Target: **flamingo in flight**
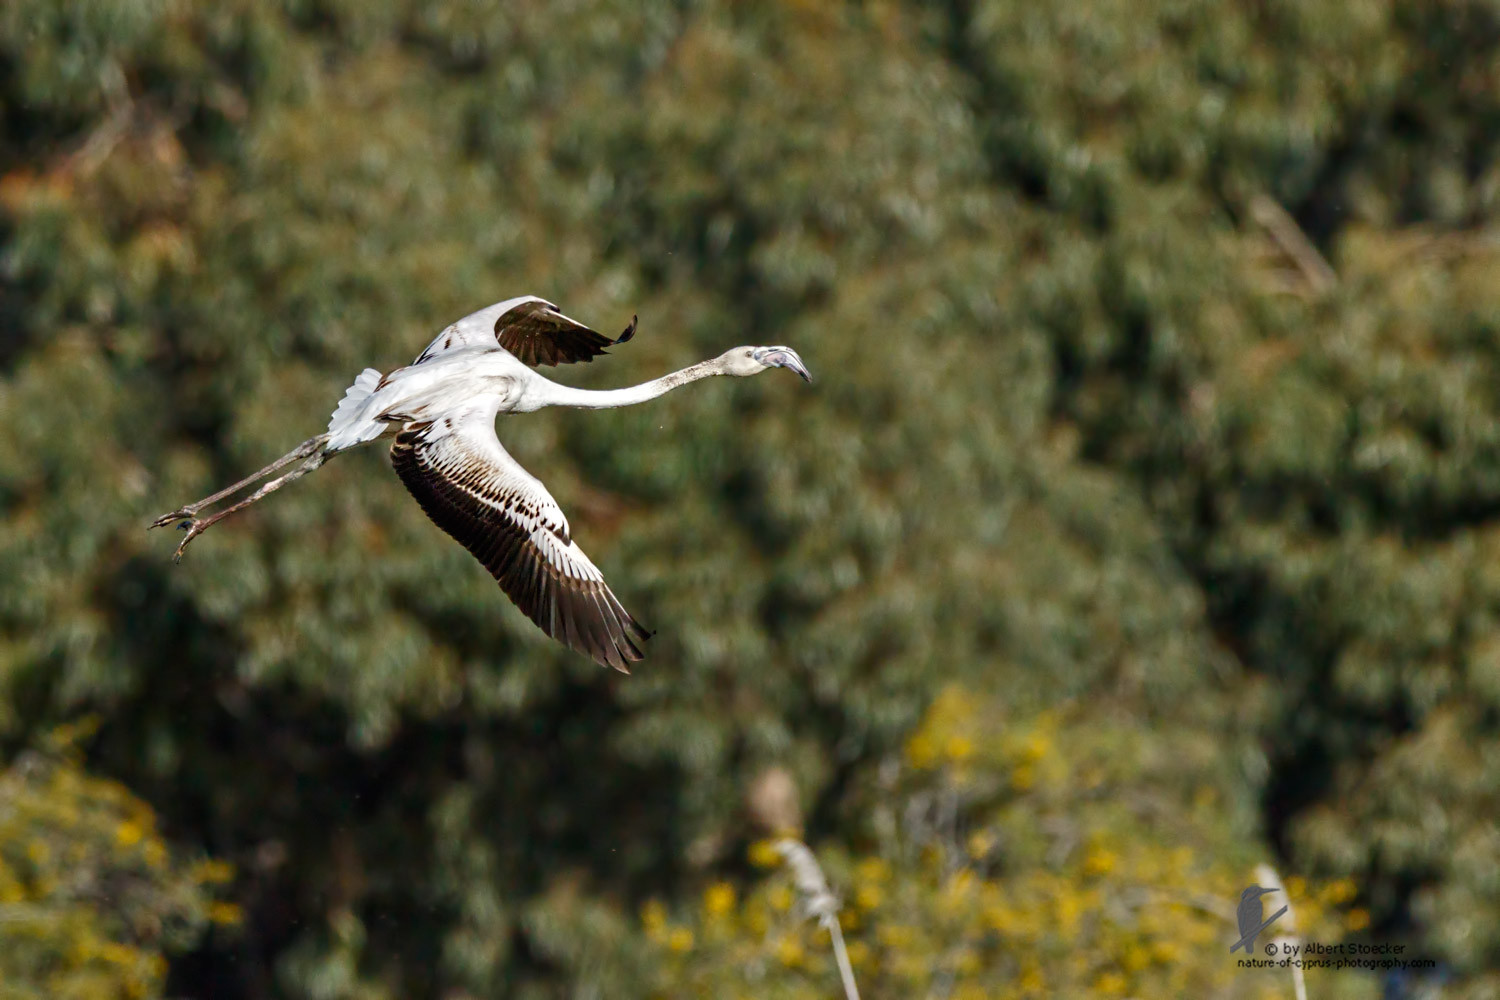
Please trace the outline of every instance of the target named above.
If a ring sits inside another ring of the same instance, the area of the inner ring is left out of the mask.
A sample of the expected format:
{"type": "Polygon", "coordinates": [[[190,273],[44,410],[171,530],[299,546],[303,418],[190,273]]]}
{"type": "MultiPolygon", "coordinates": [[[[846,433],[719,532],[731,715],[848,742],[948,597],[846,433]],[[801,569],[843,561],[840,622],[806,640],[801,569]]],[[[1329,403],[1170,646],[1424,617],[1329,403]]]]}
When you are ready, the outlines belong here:
{"type": "Polygon", "coordinates": [[[543,298],[528,295],[502,301],[473,313],[444,329],[411,364],[384,374],[368,368],[357,377],[334,412],[327,429],[239,483],[155,519],[151,529],[177,523],[186,531],[174,557],[179,561],[188,544],[210,526],[320,467],[329,457],[397,430],[390,454],[397,475],[431,520],[470,551],[495,577],[504,593],[550,637],[606,666],[628,673],[628,663],[643,659],[641,645],[650,634],[621,605],[593,563],[574,541],[566,518],[547,488],[509,456],[494,433],[496,414],[532,412],[548,406],[611,408],[646,402],[687,383],[718,375],[747,377],[779,366],[812,380],[799,354],[786,346],[743,346],[637,386],[603,391],[573,388],[550,381],[533,370],[535,366],[588,361],[634,336],[636,319],[613,340],[583,325],[543,298]],[[293,463],[300,463],[233,504],[201,518],[199,513],[293,463]]]}

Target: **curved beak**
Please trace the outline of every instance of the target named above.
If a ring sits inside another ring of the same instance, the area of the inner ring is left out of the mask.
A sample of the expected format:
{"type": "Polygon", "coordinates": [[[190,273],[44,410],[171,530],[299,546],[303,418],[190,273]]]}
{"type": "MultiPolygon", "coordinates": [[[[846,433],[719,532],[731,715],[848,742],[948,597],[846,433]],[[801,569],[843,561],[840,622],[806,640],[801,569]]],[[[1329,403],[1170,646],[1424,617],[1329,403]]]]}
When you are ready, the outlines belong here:
{"type": "Polygon", "coordinates": [[[758,360],[769,366],[784,367],[796,373],[805,381],[810,383],[812,378],[804,363],[798,354],[790,348],[784,347],[778,347],[757,355],[758,360]]]}

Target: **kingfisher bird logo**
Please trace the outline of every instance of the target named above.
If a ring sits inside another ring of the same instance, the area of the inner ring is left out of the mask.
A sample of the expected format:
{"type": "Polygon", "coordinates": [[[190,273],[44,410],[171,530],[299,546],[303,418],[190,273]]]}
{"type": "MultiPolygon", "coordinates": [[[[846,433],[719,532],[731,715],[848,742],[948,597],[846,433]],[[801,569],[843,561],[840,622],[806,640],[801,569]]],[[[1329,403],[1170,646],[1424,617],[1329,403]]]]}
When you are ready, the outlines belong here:
{"type": "Polygon", "coordinates": [[[1262,920],[1262,896],[1280,890],[1251,885],[1243,891],[1236,913],[1240,939],[1229,948],[1231,953],[1241,948],[1248,954],[1252,953],[1256,937],[1289,911],[1289,906],[1283,906],[1268,918],[1262,920]]]}

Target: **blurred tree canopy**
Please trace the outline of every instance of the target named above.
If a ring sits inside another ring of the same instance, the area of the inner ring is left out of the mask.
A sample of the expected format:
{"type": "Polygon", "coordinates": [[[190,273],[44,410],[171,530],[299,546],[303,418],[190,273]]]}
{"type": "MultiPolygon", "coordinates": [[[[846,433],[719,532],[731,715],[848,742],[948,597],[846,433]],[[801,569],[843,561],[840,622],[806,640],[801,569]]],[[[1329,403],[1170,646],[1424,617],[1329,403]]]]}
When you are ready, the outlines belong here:
{"type": "MultiPolygon", "coordinates": [[[[1287,994],[1287,984],[1228,966],[1231,923],[1210,906],[1149,912],[1140,893],[1232,899],[1268,859],[1326,940],[1397,941],[1434,960],[1454,996],[1500,989],[1500,330],[1500,8],[1490,0],[809,2],[356,0],[10,0],[0,12],[0,627],[0,879],[35,840],[134,873],[119,917],[70,911],[59,951],[0,968],[16,995],[59,995],[60,960],[91,976],[81,941],[134,949],[101,990],[253,998],[832,995],[826,939],[787,923],[785,878],[756,868],[747,788],[773,766],[793,776],[806,840],[827,857],[872,996],[1287,994]],[[604,328],[641,313],[636,340],[564,381],[628,385],[744,342],[794,344],[819,378],[699,385],[635,409],[506,418],[500,437],[551,488],[625,604],[659,632],[636,675],[616,678],[546,642],[408,498],[376,448],[346,457],[202,540],[179,568],[149,518],[237,478],[317,431],[358,369],[406,364],[438,328],[474,307],[531,291],[604,328]],[[65,806],[89,817],[124,808],[182,858],[222,858],[223,888],[43,820],[65,806]],[[77,758],[47,749],[54,727],[88,712],[101,721],[77,758]],[[68,786],[14,796],[48,752],[68,786]],[[172,935],[132,935],[168,907],[172,935]]],[[[1412,995],[1430,981],[1325,974],[1325,995],[1412,995]]]]}

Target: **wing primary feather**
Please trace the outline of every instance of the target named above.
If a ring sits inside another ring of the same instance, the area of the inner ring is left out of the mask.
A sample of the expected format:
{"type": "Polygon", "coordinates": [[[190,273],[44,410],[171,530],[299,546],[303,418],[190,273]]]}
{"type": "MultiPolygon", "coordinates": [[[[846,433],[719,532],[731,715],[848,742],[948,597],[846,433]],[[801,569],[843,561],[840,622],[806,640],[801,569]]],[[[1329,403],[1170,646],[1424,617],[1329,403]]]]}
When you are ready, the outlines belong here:
{"type": "Polygon", "coordinates": [[[624,672],[628,672],[625,655],[621,647],[622,632],[618,620],[613,618],[612,610],[607,597],[601,594],[595,594],[596,604],[600,606],[610,654],[611,664],[615,669],[624,672]],[[615,628],[608,627],[612,620],[615,628]]]}
{"type": "Polygon", "coordinates": [[[564,590],[561,595],[562,606],[563,642],[571,648],[577,649],[580,641],[577,623],[578,611],[575,592],[571,590],[564,590]]]}
{"type": "Polygon", "coordinates": [[[591,654],[602,663],[611,667],[616,667],[615,659],[609,655],[612,650],[612,645],[608,640],[608,631],[606,622],[599,609],[597,599],[591,587],[582,593],[592,606],[592,611],[586,611],[583,617],[583,622],[589,633],[588,638],[591,654]]]}
{"type": "Polygon", "coordinates": [[[612,640],[617,649],[622,641],[627,641],[627,630],[622,616],[617,611],[623,611],[606,591],[598,596],[602,612],[607,623],[611,623],[613,627],[610,631],[612,640]]]}

